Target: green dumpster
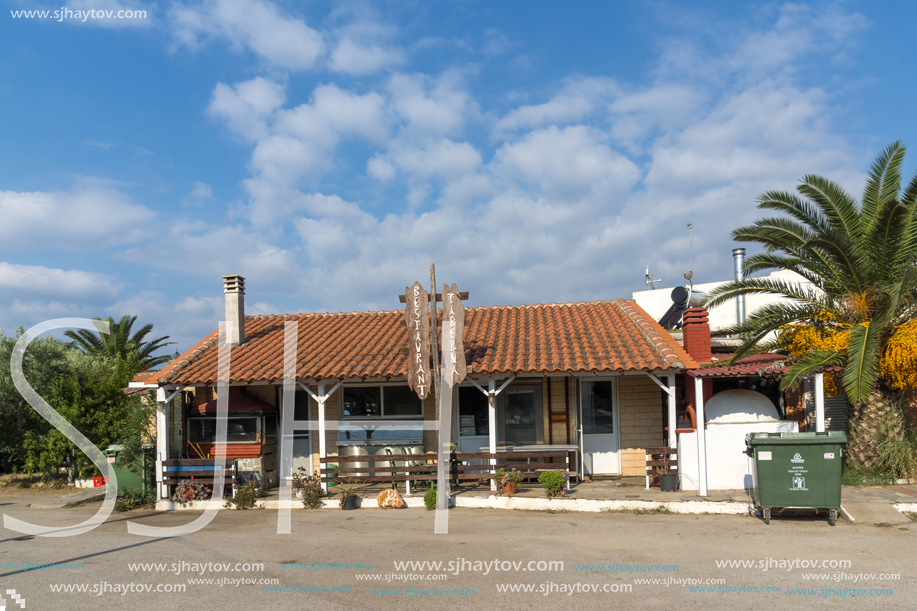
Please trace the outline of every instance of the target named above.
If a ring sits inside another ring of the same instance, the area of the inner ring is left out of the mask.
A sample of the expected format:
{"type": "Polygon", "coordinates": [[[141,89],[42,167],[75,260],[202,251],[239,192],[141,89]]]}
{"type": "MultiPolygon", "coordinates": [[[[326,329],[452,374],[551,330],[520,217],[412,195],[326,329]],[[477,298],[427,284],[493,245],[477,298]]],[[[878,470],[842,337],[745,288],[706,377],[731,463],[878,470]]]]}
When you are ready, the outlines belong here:
{"type": "Polygon", "coordinates": [[[842,457],[847,441],[845,433],[837,431],[823,432],[783,433],[751,433],[746,436],[747,454],[755,459],[755,501],[762,511],[764,522],[769,524],[772,510],[808,509],[827,512],[829,524],[834,525],[841,505],[842,457]]]}
{"type": "Polygon", "coordinates": [[[141,473],[137,473],[122,462],[121,457],[124,446],[113,444],[107,447],[103,452],[114,471],[117,481],[119,493],[124,492],[149,492],[154,490],[154,450],[152,446],[144,445],[143,450],[143,457],[141,473]]]}

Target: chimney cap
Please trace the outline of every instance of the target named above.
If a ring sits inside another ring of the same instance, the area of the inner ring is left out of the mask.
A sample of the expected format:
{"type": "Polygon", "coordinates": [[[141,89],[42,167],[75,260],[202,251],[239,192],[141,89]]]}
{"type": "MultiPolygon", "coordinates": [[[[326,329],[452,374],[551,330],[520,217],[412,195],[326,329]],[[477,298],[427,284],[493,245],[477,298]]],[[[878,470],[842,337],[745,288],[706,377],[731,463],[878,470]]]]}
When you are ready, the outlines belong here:
{"type": "Polygon", "coordinates": [[[236,292],[244,294],[245,292],[245,278],[236,274],[223,276],[224,282],[224,293],[234,293],[236,292]]]}

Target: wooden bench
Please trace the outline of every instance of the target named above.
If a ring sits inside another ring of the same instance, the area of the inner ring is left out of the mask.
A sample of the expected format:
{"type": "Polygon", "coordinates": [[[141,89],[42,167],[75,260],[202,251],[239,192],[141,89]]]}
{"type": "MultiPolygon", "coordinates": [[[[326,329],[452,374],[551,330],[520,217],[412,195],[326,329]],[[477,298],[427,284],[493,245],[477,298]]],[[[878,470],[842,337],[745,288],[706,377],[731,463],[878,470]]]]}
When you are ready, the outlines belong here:
{"type": "Polygon", "coordinates": [[[655,479],[660,474],[659,469],[664,466],[668,466],[668,472],[678,473],[677,448],[660,447],[645,449],[646,471],[646,490],[650,489],[651,483],[655,484],[655,479]],[[673,454],[675,458],[670,458],[673,454]]]}
{"type": "MultiPolygon", "coordinates": [[[[435,481],[437,477],[437,463],[438,457],[436,453],[393,455],[329,456],[320,459],[321,466],[320,473],[322,483],[368,484],[393,482],[405,482],[409,493],[409,481],[435,481]],[[353,463],[365,463],[370,466],[354,466],[353,463]],[[375,466],[382,462],[386,466],[375,466]]],[[[516,452],[491,454],[487,452],[465,453],[449,453],[449,479],[453,482],[489,480],[493,470],[517,470],[526,478],[536,478],[544,470],[570,470],[570,452],[558,450],[548,451],[516,452]],[[486,460],[488,464],[466,464],[466,461],[486,460]],[[565,458],[565,463],[546,462],[552,458],[565,458]],[[496,464],[489,465],[491,458],[496,464]]]]}
{"type": "Polygon", "coordinates": [[[222,470],[213,470],[214,459],[171,459],[162,461],[161,480],[163,484],[173,486],[184,480],[192,480],[207,485],[213,485],[221,476],[225,486],[233,486],[233,460],[228,458],[224,461],[222,470]],[[183,470],[176,470],[179,466],[183,470]],[[211,467],[206,469],[202,467],[211,467]]]}

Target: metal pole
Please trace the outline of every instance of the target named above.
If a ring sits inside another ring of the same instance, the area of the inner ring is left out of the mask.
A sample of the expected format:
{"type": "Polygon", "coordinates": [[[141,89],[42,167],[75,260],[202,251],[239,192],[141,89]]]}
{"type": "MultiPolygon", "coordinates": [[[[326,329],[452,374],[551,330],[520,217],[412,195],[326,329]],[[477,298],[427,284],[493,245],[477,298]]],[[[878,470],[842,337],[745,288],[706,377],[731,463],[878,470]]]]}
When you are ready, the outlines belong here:
{"type": "Polygon", "coordinates": [[[440,393],[440,388],[441,384],[440,375],[439,352],[437,340],[437,326],[438,308],[436,296],[437,292],[435,274],[435,267],[432,262],[429,267],[430,271],[431,293],[432,312],[431,317],[431,352],[433,364],[431,371],[434,382],[434,389],[438,401],[440,393]]]}

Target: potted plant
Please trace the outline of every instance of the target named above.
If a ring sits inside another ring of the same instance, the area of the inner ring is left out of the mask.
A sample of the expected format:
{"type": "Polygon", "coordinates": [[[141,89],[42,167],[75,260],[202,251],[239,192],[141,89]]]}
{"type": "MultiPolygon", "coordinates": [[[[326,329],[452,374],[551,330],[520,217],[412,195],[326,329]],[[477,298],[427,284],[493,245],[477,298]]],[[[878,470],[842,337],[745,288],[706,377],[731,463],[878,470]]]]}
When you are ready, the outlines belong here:
{"type": "Polygon", "coordinates": [[[510,471],[505,471],[499,470],[495,471],[494,480],[501,488],[503,493],[509,495],[515,494],[518,483],[523,480],[523,474],[514,469],[510,471]]]}
{"type": "Polygon", "coordinates": [[[660,487],[661,491],[666,492],[673,492],[678,490],[678,477],[677,473],[669,473],[669,458],[663,458],[660,465],[657,465],[656,470],[659,477],[660,487]]]}
{"type": "Polygon", "coordinates": [[[364,488],[366,484],[360,483],[358,479],[350,477],[341,477],[337,478],[341,493],[340,506],[343,510],[352,510],[358,508],[357,501],[358,497],[355,493],[364,488]]]}

